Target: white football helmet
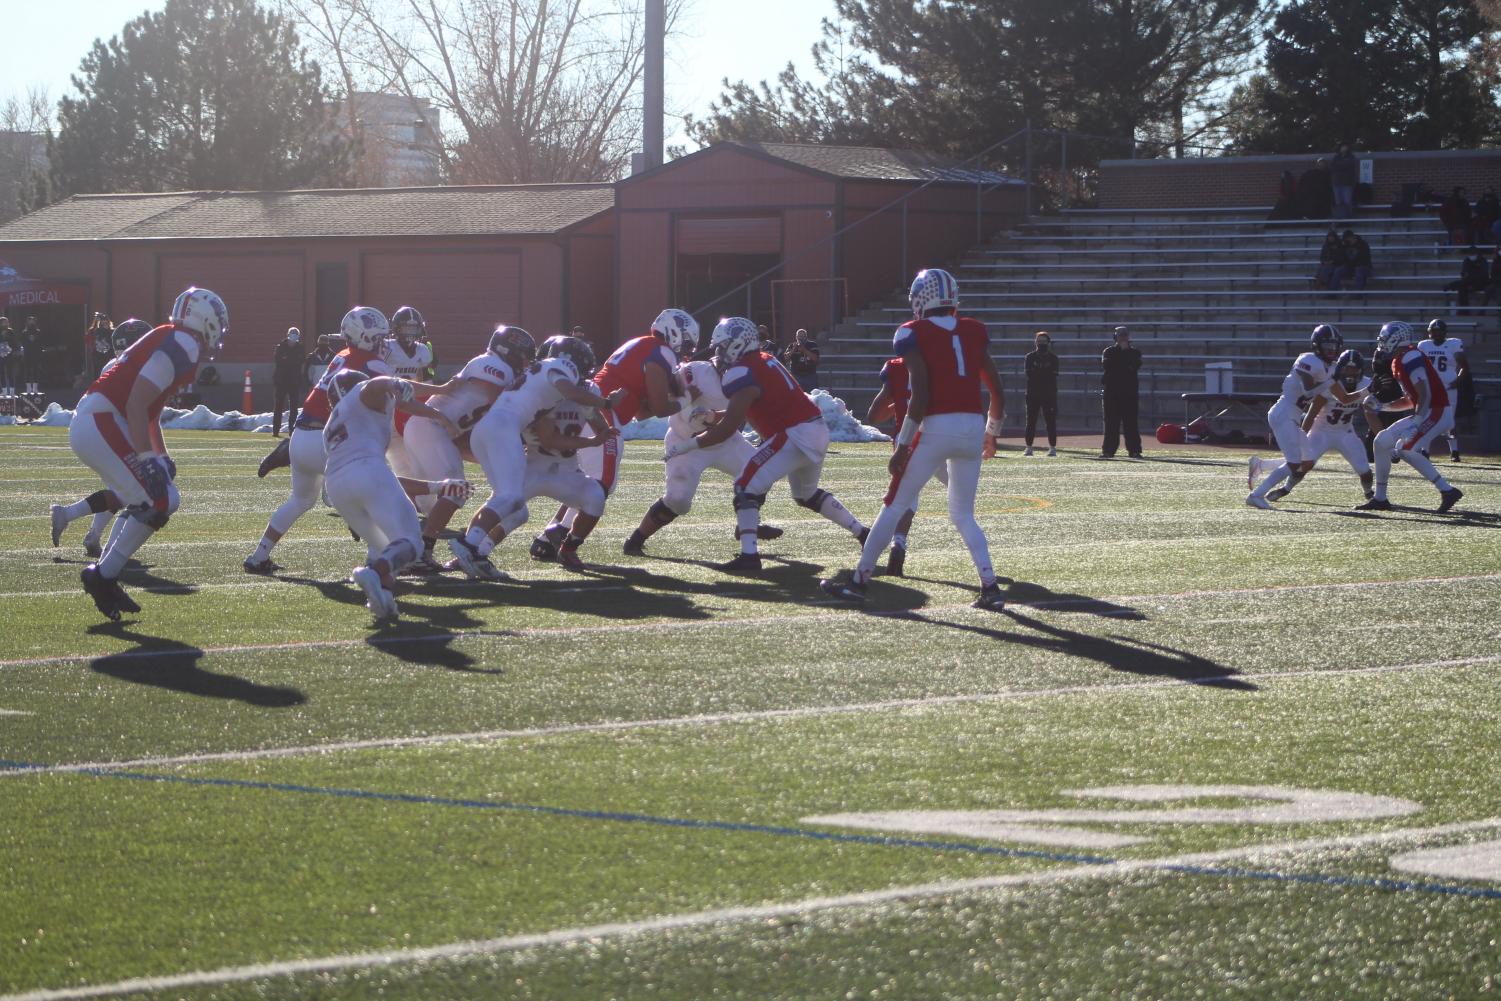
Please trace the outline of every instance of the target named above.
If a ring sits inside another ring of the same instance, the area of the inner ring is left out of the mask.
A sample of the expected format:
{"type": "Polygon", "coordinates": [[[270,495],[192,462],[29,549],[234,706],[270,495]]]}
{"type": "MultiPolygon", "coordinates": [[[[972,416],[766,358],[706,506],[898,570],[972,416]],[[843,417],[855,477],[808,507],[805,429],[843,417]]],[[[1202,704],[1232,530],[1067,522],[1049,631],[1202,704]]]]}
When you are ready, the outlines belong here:
{"type": "Polygon", "coordinates": [[[1392,358],[1397,357],[1401,352],[1415,343],[1414,329],[1408,323],[1400,321],[1386,323],[1381,329],[1376,340],[1376,351],[1392,358]]]}
{"type": "Polygon", "coordinates": [[[384,314],[372,307],[356,306],[345,315],[341,323],[341,334],[347,344],[357,349],[373,352],[379,350],[384,340],[389,336],[390,330],[388,321],[384,314]]]}
{"type": "Polygon", "coordinates": [[[662,311],[652,323],[651,330],[665,341],[671,351],[678,357],[685,357],[697,351],[701,328],[695,318],[684,310],[677,308],[667,308],[662,311]]]}
{"type": "Polygon", "coordinates": [[[170,320],[175,326],[198,335],[210,353],[217,350],[228,331],[227,307],[219,296],[210,290],[190,286],[178,296],[171,311],[170,320]]]}
{"type": "Polygon", "coordinates": [[[760,340],[758,328],[752,321],[743,317],[722,317],[711,334],[710,344],[721,367],[730,365],[746,355],[759,350],[760,340]]]}
{"type": "Polygon", "coordinates": [[[921,318],[930,310],[941,308],[957,308],[959,303],[957,282],[952,275],[943,270],[934,268],[919,272],[912,283],[909,293],[909,299],[915,317],[921,318]]]}

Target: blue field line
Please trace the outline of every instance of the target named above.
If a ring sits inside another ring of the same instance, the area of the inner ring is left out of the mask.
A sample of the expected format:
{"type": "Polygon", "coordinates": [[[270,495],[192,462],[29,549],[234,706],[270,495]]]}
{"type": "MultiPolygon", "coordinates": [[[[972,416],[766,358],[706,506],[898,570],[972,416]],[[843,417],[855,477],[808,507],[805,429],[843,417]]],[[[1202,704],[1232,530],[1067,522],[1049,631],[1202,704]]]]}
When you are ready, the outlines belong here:
{"type": "MultiPolygon", "coordinates": [[[[1103,856],[1004,847],[995,845],[820,831],[801,827],[668,817],[619,811],[588,810],[490,800],[468,799],[223,778],[170,775],[87,768],[74,773],[95,777],[207,787],[237,788],[377,801],[510,812],[715,831],[764,834],[826,842],[947,851],[1078,864],[1108,866],[1131,861],[1103,856]]],[[[1290,873],[1234,867],[1172,864],[1153,867],[1161,871],[1191,875],[1371,889],[1393,892],[1422,892],[1481,899],[1501,899],[1501,889],[1372,877],[1290,873]]],[[[28,770],[49,767],[38,763],[0,759],[0,767],[28,770]]]]}

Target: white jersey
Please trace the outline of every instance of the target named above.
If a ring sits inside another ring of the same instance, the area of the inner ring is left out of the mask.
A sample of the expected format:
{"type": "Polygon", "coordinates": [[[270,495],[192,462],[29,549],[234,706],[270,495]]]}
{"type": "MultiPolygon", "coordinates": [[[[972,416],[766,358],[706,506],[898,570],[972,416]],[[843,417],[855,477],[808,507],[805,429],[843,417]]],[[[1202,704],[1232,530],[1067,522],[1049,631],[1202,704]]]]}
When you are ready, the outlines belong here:
{"type": "Polygon", "coordinates": [[[383,343],[382,358],[397,377],[410,380],[418,379],[432,363],[432,350],[427,343],[419,341],[413,343],[410,351],[401,345],[400,341],[395,338],[388,338],[383,343]]]}
{"type": "Polygon", "coordinates": [[[505,391],[516,381],[516,375],[509,365],[493,354],[487,352],[469,360],[455,378],[466,380],[447,392],[434,395],[426,401],[434,409],[453,420],[462,430],[471,427],[490,404],[490,395],[476,383],[486,383],[505,391]]]}
{"type": "Polygon", "coordinates": [[[669,418],[669,428],[684,437],[692,436],[706,429],[715,419],[715,412],[725,410],[728,406],[728,401],[723,392],[720,376],[713,364],[707,361],[691,361],[683,364],[678,370],[678,377],[685,390],[684,395],[678,398],[682,408],[669,418]],[[700,394],[697,400],[693,400],[686,391],[690,387],[696,388],[700,394]]]}
{"type": "Polygon", "coordinates": [[[1308,376],[1315,385],[1327,381],[1329,377],[1329,363],[1313,352],[1305,352],[1297,357],[1289,373],[1284,379],[1281,389],[1281,394],[1272,410],[1283,414],[1305,411],[1310,401],[1304,377],[1308,376]]]}
{"type": "Polygon", "coordinates": [[[1446,389],[1452,389],[1457,379],[1458,371],[1458,356],[1464,349],[1460,339],[1452,336],[1446,338],[1442,344],[1436,344],[1430,339],[1425,339],[1417,345],[1417,349],[1427,356],[1444,385],[1446,389]]]}
{"type": "Polygon", "coordinates": [[[545,358],[533,363],[495,403],[480,421],[482,425],[492,427],[499,423],[508,423],[519,433],[540,414],[557,406],[563,399],[558,387],[561,384],[577,384],[578,373],[572,364],[559,358],[545,358]]]}
{"type": "MultiPolygon", "coordinates": [[[[1326,401],[1310,432],[1326,434],[1333,433],[1354,434],[1354,417],[1362,410],[1362,402],[1358,400],[1348,403],[1340,402],[1331,391],[1327,389],[1319,395],[1326,401]]],[[[1369,388],[1372,381],[1370,377],[1362,376],[1354,392],[1361,393],[1369,388]]]]}
{"type": "Polygon", "coordinates": [[[361,401],[361,392],[357,389],[342,398],[334,408],[323,430],[323,437],[326,460],[325,475],[331,476],[338,470],[363,459],[371,459],[385,465],[385,458],[393,431],[394,398],[385,393],[385,407],[379,411],[372,410],[361,401]]]}
{"type": "Polygon", "coordinates": [[[575,450],[552,451],[542,446],[535,430],[535,419],[545,417],[553,422],[562,434],[572,437],[582,436],[590,426],[586,417],[584,406],[563,399],[547,412],[540,414],[522,430],[522,437],[528,455],[561,460],[572,460],[568,465],[577,467],[577,454],[575,450]]]}

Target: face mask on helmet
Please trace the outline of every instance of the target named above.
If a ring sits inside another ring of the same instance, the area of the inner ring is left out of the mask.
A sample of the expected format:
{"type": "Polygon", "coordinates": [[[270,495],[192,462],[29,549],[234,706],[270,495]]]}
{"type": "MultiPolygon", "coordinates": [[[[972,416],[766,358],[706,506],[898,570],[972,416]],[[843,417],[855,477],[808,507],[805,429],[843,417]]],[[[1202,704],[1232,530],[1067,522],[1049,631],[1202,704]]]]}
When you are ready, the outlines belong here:
{"type": "Polygon", "coordinates": [[[425,333],[425,322],[419,311],[409,306],[402,306],[390,317],[390,326],[394,336],[404,347],[409,348],[425,333]]]}
{"type": "Polygon", "coordinates": [[[381,344],[389,334],[390,330],[389,324],[384,314],[372,307],[358,306],[347,312],[341,323],[341,335],[350,346],[362,350],[372,352],[379,350],[381,344]]]}
{"type": "Polygon", "coordinates": [[[722,373],[742,358],[760,348],[760,338],[757,326],[745,317],[727,317],[720,320],[713,331],[710,342],[713,349],[716,367],[722,373]]]}
{"type": "Polygon", "coordinates": [[[684,310],[676,308],[669,308],[663,310],[653,322],[651,328],[668,346],[675,355],[682,357],[693,354],[697,349],[700,337],[700,327],[695,318],[684,310]]]}
{"type": "Polygon", "coordinates": [[[173,324],[198,336],[211,356],[220,346],[228,331],[227,307],[219,296],[210,290],[194,287],[190,287],[182,292],[175,301],[170,318],[173,324]]]}

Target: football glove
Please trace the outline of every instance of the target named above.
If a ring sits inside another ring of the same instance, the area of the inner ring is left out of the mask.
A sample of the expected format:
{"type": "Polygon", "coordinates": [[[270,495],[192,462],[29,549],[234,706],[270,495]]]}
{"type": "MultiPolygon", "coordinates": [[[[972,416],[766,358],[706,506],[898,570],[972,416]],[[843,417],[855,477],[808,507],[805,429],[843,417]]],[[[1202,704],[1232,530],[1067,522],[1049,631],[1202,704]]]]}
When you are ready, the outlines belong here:
{"type": "Polygon", "coordinates": [[[451,501],[462,507],[471,496],[473,488],[469,481],[462,479],[446,479],[435,483],[435,493],[442,499],[451,501]]]}
{"type": "Polygon", "coordinates": [[[663,457],[663,462],[668,461],[678,456],[697,449],[701,447],[697,438],[690,437],[686,441],[674,444],[665,450],[663,457]]]}
{"type": "Polygon", "coordinates": [[[168,495],[168,491],[171,481],[166,463],[154,455],[142,455],[138,453],[134,457],[134,462],[126,462],[136,479],[140,482],[153,504],[164,501],[168,495]]]}
{"type": "Polygon", "coordinates": [[[177,474],[177,467],[174,460],[170,456],[163,454],[160,459],[164,463],[170,480],[175,482],[177,474]]]}

